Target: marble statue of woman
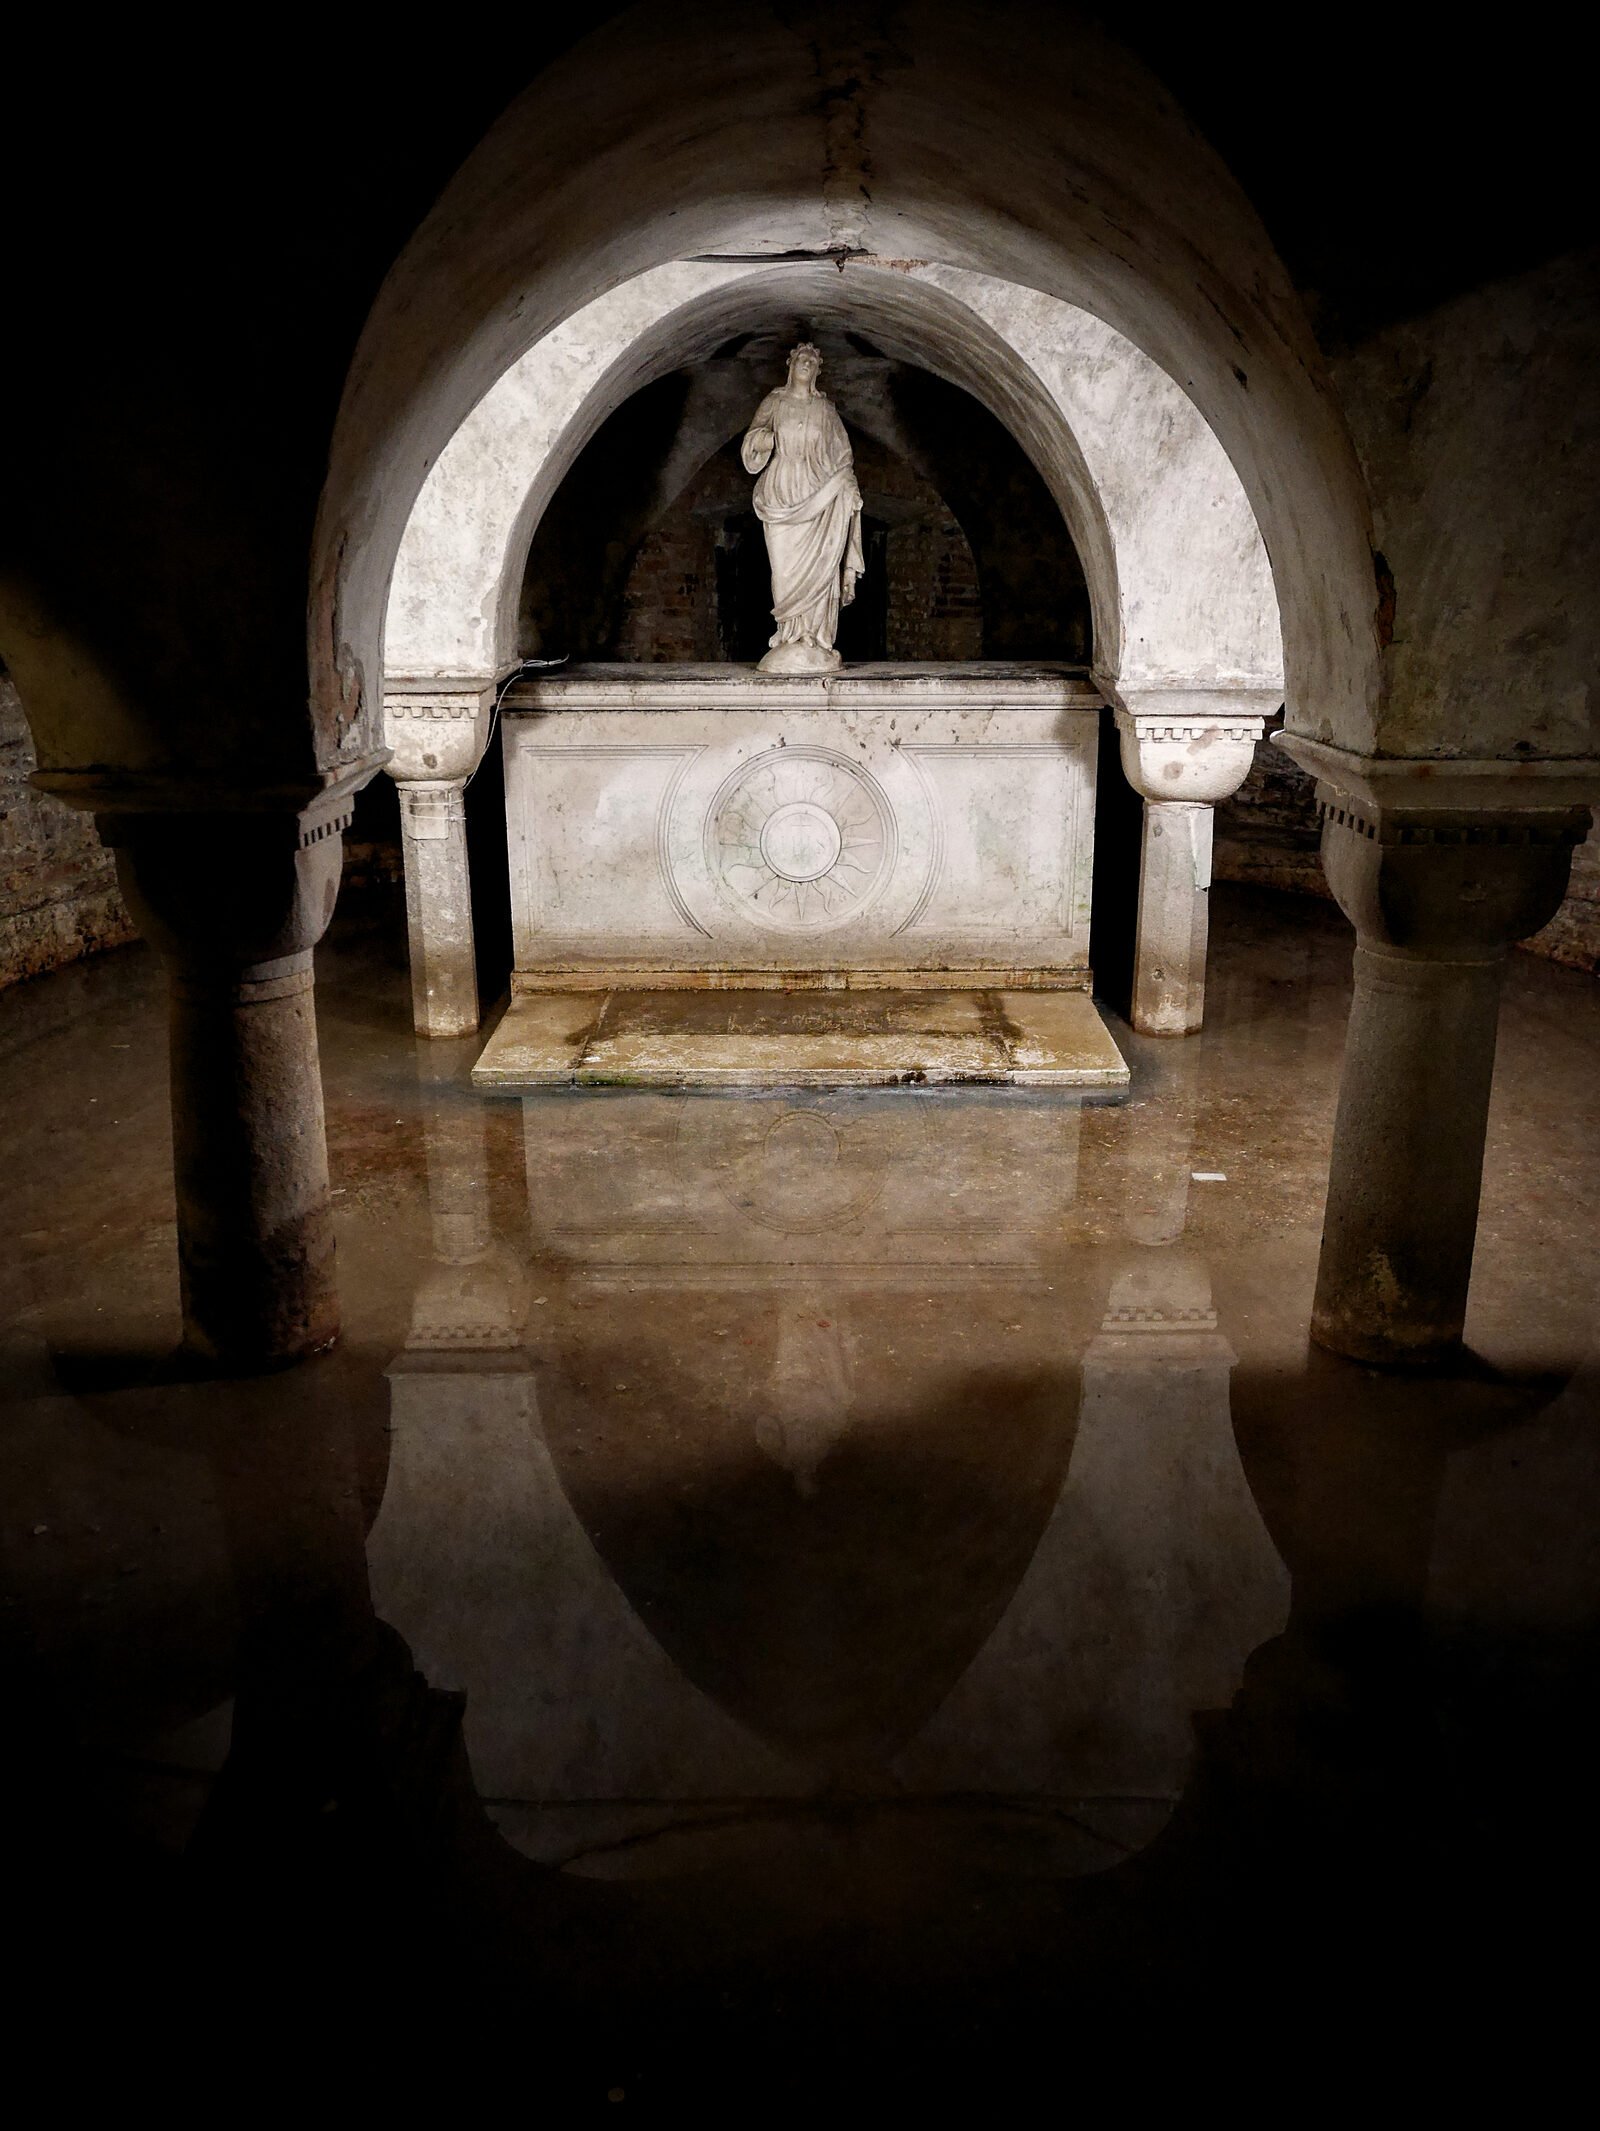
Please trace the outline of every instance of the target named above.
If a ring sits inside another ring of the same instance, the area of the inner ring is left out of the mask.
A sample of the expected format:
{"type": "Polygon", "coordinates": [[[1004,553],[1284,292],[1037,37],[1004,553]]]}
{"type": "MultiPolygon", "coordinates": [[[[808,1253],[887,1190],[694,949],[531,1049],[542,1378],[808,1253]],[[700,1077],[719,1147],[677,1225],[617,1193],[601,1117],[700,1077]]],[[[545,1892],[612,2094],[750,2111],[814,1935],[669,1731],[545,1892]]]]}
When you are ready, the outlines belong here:
{"type": "Polygon", "coordinates": [[[764,528],[770,565],[776,630],[758,670],[790,673],[834,669],[842,663],[834,644],[840,606],[849,604],[864,566],[860,529],[862,499],[854,475],[851,448],[845,428],[830,400],[816,386],[822,358],[813,345],[802,342],[791,351],[786,382],[763,399],[742,442],[745,471],[759,474],[752,501],[764,528]]]}

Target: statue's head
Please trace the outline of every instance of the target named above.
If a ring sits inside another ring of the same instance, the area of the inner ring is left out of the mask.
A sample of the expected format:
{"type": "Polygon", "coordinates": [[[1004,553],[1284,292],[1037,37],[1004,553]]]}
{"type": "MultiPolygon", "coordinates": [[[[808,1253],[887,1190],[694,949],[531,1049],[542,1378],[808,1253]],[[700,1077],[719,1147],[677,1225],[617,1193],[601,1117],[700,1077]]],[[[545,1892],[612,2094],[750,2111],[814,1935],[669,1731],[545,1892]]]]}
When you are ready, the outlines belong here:
{"type": "Polygon", "coordinates": [[[790,385],[798,384],[814,386],[821,368],[823,359],[819,350],[810,342],[801,342],[791,350],[788,361],[788,381],[790,385]]]}

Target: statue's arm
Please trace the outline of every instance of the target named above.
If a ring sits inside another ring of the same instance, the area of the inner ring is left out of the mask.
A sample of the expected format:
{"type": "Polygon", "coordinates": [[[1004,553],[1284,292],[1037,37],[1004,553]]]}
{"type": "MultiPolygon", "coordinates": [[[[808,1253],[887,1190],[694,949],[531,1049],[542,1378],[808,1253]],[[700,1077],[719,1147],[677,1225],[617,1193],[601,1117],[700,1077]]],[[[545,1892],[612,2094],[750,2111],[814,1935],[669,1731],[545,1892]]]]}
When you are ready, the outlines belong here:
{"type": "Polygon", "coordinates": [[[769,394],[762,402],[743,438],[741,449],[742,462],[747,473],[756,474],[764,468],[771,456],[775,443],[775,430],[772,419],[772,405],[775,395],[769,394]]]}

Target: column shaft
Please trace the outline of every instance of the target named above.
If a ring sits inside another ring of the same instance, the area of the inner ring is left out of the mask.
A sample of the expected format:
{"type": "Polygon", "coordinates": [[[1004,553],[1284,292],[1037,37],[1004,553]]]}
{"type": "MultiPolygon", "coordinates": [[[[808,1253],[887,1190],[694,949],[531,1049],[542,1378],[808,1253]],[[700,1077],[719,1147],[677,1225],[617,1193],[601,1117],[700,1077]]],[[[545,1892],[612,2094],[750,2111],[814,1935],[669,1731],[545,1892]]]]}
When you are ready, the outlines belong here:
{"type": "Polygon", "coordinates": [[[116,846],[119,879],[136,923],[166,963],[170,986],[170,1066],[180,1280],[186,1348],[235,1372],[282,1366],[329,1344],[338,1332],[333,1231],[314,997],[313,948],[329,922],[339,888],[343,834],[355,785],[378,765],[368,762],[300,810],[101,816],[102,834],[116,846]]]}
{"type": "Polygon", "coordinates": [[[420,1035],[445,1038],[469,1034],[479,1026],[479,1007],[464,806],[464,779],[437,783],[400,782],[400,791],[414,1026],[420,1035]]]}
{"type": "Polygon", "coordinates": [[[308,950],[270,962],[233,969],[175,967],[171,987],[171,1082],[180,1279],[186,1346],[210,1359],[238,1367],[273,1366],[327,1346],[339,1330],[333,1232],[316,1027],[312,956],[308,950]]]}
{"type": "Polygon", "coordinates": [[[1544,774],[1499,766],[1341,757],[1331,749],[1295,738],[1291,749],[1318,770],[1324,873],[1355,930],[1354,987],[1330,1167],[1330,1181],[1311,1331],[1317,1344],[1357,1360],[1405,1364],[1448,1355],[1462,1337],[1474,1247],[1502,981],[1509,947],[1546,923],[1563,899],[1573,845],[1589,819],[1569,798],[1582,784],[1569,767],[1548,775],[1549,804],[1506,804],[1507,798],[1539,801],[1544,774]]]}
{"type": "Polygon", "coordinates": [[[1203,1023],[1213,818],[1211,805],[1147,801],[1144,807],[1132,1011],[1133,1027],[1149,1035],[1181,1035],[1197,1031],[1203,1023]]]}
{"type": "Polygon", "coordinates": [[[1121,692],[1116,715],[1123,771],[1144,802],[1131,1017],[1134,1028],[1148,1035],[1180,1036],[1199,1031],[1203,1024],[1214,806],[1238,789],[1250,769],[1266,709],[1275,707],[1276,686],[1267,690],[1172,687],[1121,692]]]}
{"type": "Polygon", "coordinates": [[[1359,1360],[1425,1359],[1453,1348],[1462,1334],[1475,1237],[1504,955],[1471,962],[1401,955],[1364,943],[1354,955],[1355,982],[1337,1116],[1312,1329],[1318,1344],[1359,1360]]]}

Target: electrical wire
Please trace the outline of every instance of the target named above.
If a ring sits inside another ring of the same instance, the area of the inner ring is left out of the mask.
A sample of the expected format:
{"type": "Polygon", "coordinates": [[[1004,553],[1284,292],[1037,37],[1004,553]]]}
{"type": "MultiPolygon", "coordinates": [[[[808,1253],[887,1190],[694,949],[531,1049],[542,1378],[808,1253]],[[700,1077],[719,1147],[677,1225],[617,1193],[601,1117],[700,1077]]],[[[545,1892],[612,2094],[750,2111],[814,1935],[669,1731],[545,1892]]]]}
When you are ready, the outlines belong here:
{"type": "Polygon", "coordinates": [[[569,655],[565,654],[553,659],[530,659],[522,661],[508,674],[497,690],[491,713],[491,720],[484,747],[478,763],[464,781],[463,791],[469,786],[487,755],[493,740],[503,700],[509,689],[529,673],[561,667],[567,663],[569,655]]]}

